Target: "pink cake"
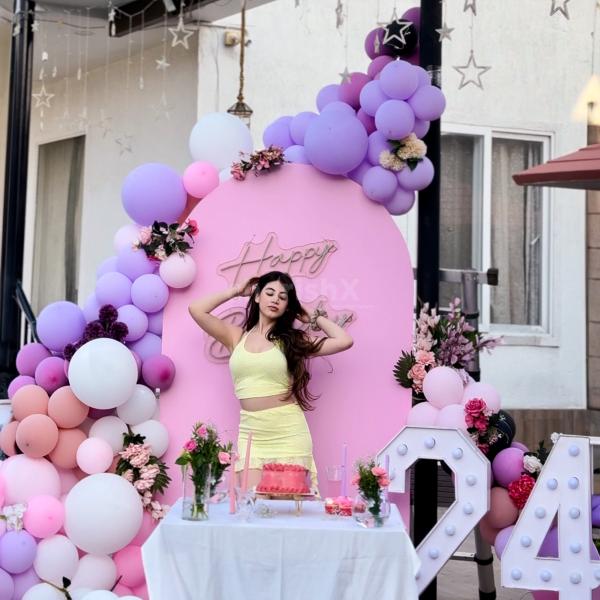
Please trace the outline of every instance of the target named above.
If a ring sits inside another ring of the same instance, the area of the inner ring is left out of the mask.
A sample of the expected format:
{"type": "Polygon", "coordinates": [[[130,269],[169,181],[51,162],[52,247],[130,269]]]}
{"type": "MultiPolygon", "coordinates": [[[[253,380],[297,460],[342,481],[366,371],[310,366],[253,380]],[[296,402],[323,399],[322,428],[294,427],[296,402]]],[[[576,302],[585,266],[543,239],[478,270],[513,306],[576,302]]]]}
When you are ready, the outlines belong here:
{"type": "Polygon", "coordinates": [[[310,489],[307,483],[308,475],[309,471],[304,466],[292,464],[269,463],[262,466],[262,472],[261,479],[256,489],[257,492],[270,493],[305,494],[309,493],[310,489]]]}

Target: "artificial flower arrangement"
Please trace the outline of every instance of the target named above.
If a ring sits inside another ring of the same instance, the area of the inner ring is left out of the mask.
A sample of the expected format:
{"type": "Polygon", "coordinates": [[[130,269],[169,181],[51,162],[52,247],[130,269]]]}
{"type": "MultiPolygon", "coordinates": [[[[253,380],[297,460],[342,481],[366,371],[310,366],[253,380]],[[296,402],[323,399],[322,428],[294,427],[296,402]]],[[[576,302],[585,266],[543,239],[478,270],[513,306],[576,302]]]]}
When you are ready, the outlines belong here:
{"type": "Polygon", "coordinates": [[[352,479],[351,483],[357,487],[364,504],[359,507],[355,502],[355,512],[359,513],[367,510],[372,517],[374,526],[381,526],[387,516],[386,499],[384,495],[385,489],[389,486],[390,482],[389,476],[385,468],[377,466],[374,459],[367,460],[358,460],[356,467],[356,473],[352,479]]]}
{"type": "Polygon", "coordinates": [[[284,157],[284,149],[278,146],[271,145],[266,149],[258,150],[248,155],[247,159],[243,159],[244,153],[241,153],[242,159],[238,162],[233,162],[230,173],[236,180],[240,181],[245,180],[247,173],[251,171],[257,176],[262,172],[271,170],[282,165],[287,162],[284,157]]]}
{"type": "Polygon", "coordinates": [[[538,477],[548,457],[549,453],[544,444],[544,441],[540,441],[536,452],[525,452],[523,459],[523,471],[520,477],[508,485],[508,494],[515,506],[521,511],[524,507],[534,487],[538,477]]]}
{"type": "Polygon", "coordinates": [[[418,138],[413,132],[410,135],[400,140],[387,140],[391,147],[391,151],[385,150],[380,153],[379,158],[379,164],[386,169],[398,172],[408,167],[411,171],[415,169],[425,156],[427,151],[427,147],[423,141],[418,138]]]}
{"type": "Polygon", "coordinates": [[[460,307],[460,299],[456,298],[449,306],[447,314],[439,314],[435,308],[431,309],[427,303],[423,305],[416,322],[414,345],[411,352],[403,352],[394,369],[394,376],[400,385],[412,390],[414,396],[423,399],[423,381],[428,371],[437,366],[445,366],[460,370],[465,370],[477,353],[483,350],[491,351],[498,343],[499,339],[486,337],[476,332],[466,319],[460,307]]]}
{"type": "Polygon", "coordinates": [[[151,260],[160,261],[164,260],[174,253],[181,255],[185,254],[193,247],[194,239],[198,232],[197,222],[192,219],[187,219],[182,223],[168,223],[155,221],[152,226],[144,227],[140,230],[140,238],[133,243],[133,249],[142,249],[151,260]]]}
{"type": "Polygon", "coordinates": [[[512,442],[515,431],[514,421],[506,411],[501,410],[493,412],[482,398],[473,398],[465,403],[464,408],[467,431],[476,445],[490,460],[501,450],[509,447],[512,442]]]}
{"type": "Polygon", "coordinates": [[[164,462],[151,454],[150,446],[145,443],[145,436],[133,433],[129,428],[129,432],[124,434],[124,449],[120,452],[115,472],[131,483],[140,495],[144,509],[150,513],[153,519],[158,521],[164,517],[169,507],[154,499],[157,493],[164,493],[171,480],[167,472],[167,468],[164,462]]]}

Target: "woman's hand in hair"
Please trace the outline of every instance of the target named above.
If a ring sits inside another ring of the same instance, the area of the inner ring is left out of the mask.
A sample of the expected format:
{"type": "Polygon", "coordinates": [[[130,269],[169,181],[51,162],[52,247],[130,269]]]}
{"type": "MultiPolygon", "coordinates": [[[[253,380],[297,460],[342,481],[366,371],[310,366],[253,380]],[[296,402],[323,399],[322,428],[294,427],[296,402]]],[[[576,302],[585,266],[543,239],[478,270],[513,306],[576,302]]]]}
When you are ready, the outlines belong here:
{"type": "Polygon", "coordinates": [[[300,312],[297,316],[296,318],[301,322],[305,324],[311,323],[310,322],[310,314],[302,307],[300,312]]]}
{"type": "Polygon", "coordinates": [[[238,285],[237,288],[239,296],[246,297],[250,296],[253,292],[258,281],[258,277],[252,277],[246,281],[243,285],[238,285]]]}

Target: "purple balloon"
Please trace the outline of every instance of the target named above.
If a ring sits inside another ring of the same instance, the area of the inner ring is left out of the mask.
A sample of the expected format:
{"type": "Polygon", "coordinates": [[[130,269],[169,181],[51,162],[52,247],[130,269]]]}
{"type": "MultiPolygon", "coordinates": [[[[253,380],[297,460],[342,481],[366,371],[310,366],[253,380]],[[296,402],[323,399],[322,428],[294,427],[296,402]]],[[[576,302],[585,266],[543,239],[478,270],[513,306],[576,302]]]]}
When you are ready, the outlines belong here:
{"type": "Polygon", "coordinates": [[[369,58],[374,59],[381,55],[391,54],[392,51],[383,46],[384,32],[383,28],[378,27],[367,34],[364,45],[365,51],[369,57],[369,58]]]}
{"type": "Polygon", "coordinates": [[[509,484],[518,479],[523,471],[523,459],[524,455],[523,451],[517,448],[508,448],[498,453],[492,462],[492,469],[495,481],[502,487],[507,488],[509,484]]]}
{"type": "Polygon", "coordinates": [[[26,530],[16,531],[12,530],[5,533],[0,539],[0,567],[9,573],[14,574],[23,573],[32,567],[37,549],[37,545],[35,539],[26,530]]]}
{"type": "Polygon", "coordinates": [[[134,351],[130,349],[131,353],[134,358],[136,362],[138,373],[138,381],[141,381],[141,377],[142,361],[138,354],[134,351]]]}
{"type": "Polygon", "coordinates": [[[7,393],[10,400],[18,390],[22,387],[26,385],[35,385],[35,380],[32,376],[26,375],[19,375],[12,380],[8,387],[7,393]]]}
{"type": "Polygon", "coordinates": [[[376,131],[369,135],[368,142],[368,151],[367,155],[369,162],[373,165],[380,165],[379,160],[380,154],[384,151],[390,151],[391,147],[388,142],[388,138],[379,131],[376,131]]]}
{"type": "Polygon", "coordinates": [[[115,408],[107,409],[102,409],[90,408],[88,415],[89,418],[95,420],[108,416],[111,416],[115,414],[115,408]]]}
{"type": "Polygon", "coordinates": [[[289,127],[290,134],[294,144],[303,146],[306,130],[311,121],[318,116],[316,112],[306,111],[298,114],[291,120],[289,127]]]}
{"type": "Polygon", "coordinates": [[[399,140],[407,136],[413,131],[415,119],[415,116],[409,104],[401,100],[392,99],[385,102],[380,106],[376,113],[375,118],[377,129],[389,139],[399,140]]]}
{"type": "Polygon", "coordinates": [[[433,85],[419,87],[408,102],[416,118],[429,121],[439,119],[443,113],[446,105],[446,100],[441,90],[433,85]]]}
{"type": "Polygon", "coordinates": [[[141,338],[146,332],[148,328],[148,318],[145,312],[144,312],[137,307],[131,304],[126,304],[118,308],[118,320],[126,324],[128,328],[128,334],[125,338],[125,342],[131,342],[141,338]]]}
{"type": "Polygon", "coordinates": [[[101,307],[95,295],[96,294],[91,294],[87,299],[84,305],[83,310],[84,315],[87,322],[93,321],[98,319],[98,314],[101,307]]]}
{"type": "Polygon", "coordinates": [[[430,121],[426,121],[419,119],[415,119],[414,132],[417,138],[423,138],[429,130],[430,126],[430,121]]]}
{"type": "Polygon", "coordinates": [[[292,145],[287,148],[284,152],[285,159],[291,163],[310,164],[310,162],[306,156],[305,148],[301,145],[292,145]]]}
{"type": "Polygon", "coordinates": [[[40,313],[37,320],[37,332],[41,342],[50,350],[61,353],[67,344],[77,342],[81,337],[86,324],[85,316],[80,308],[73,303],[65,301],[59,301],[48,305],[40,313]]]}
{"type": "Polygon", "coordinates": [[[327,114],[331,112],[341,112],[346,115],[351,117],[355,116],[355,110],[348,104],[344,102],[340,101],[335,101],[328,104],[323,110],[320,114],[327,114]]]}
{"type": "Polygon", "coordinates": [[[312,121],[307,130],[305,138],[305,148],[307,157],[316,168],[328,174],[339,175],[347,173],[357,167],[363,160],[366,154],[368,146],[368,136],[361,122],[355,117],[335,111],[324,113],[312,121]]]}
{"type": "Polygon", "coordinates": [[[394,60],[393,56],[381,55],[373,59],[368,68],[367,73],[369,77],[374,78],[378,75],[385,66],[394,60]]]}
{"type": "Polygon", "coordinates": [[[365,160],[356,168],[348,173],[348,177],[360,185],[362,185],[363,179],[366,172],[370,170],[372,166],[369,162],[365,160]]]}
{"type": "Polygon", "coordinates": [[[350,76],[350,80],[341,84],[339,92],[339,99],[356,109],[360,108],[360,95],[361,91],[366,84],[370,82],[370,78],[367,74],[359,72],[353,72],[350,76]]]}
{"type": "Polygon", "coordinates": [[[284,149],[294,144],[290,134],[290,125],[292,120],[292,116],[282,116],[270,124],[263,132],[263,141],[266,147],[272,145],[280,147],[284,149]]]}
{"type": "Polygon", "coordinates": [[[500,559],[502,555],[507,544],[511,534],[514,528],[514,524],[499,531],[495,539],[494,544],[494,548],[498,557],[500,559]]]}
{"type": "Polygon", "coordinates": [[[431,76],[423,67],[419,66],[413,66],[413,68],[417,74],[419,83],[419,87],[431,85],[431,76]]]}
{"type": "Polygon", "coordinates": [[[363,190],[366,196],[373,201],[379,203],[384,203],[391,199],[398,185],[397,179],[395,173],[380,166],[374,166],[364,174],[362,185],[363,190]]]}
{"type": "Polygon", "coordinates": [[[32,567],[23,573],[13,575],[14,591],[14,595],[12,596],[12,600],[21,600],[26,591],[41,581],[32,567]]]}
{"type": "Polygon", "coordinates": [[[421,11],[420,7],[412,7],[403,13],[401,19],[409,21],[413,24],[418,34],[420,31],[421,11]]]}
{"type": "Polygon", "coordinates": [[[382,90],[380,81],[371,81],[365,85],[361,91],[360,98],[360,104],[363,110],[370,116],[374,116],[381,105],[389,99],[382,90]]]}
{"type": "Polygon", "coordinates": [[[374,118],[366,113],[362,108],[357,111],[356,117],[363,125],[367,134],[369,135],[375,131],[376,129],[374,118]]]}
{"type": "Polygon", "coordinates": [[[397,216],[405,214],[410,211],[414,204],[416,199],[415,193],[410,191],[405,190],[399,186],[391,199],[385,203],[385,207],[391,215],[397,216]]]}
{"type": "Polygon", "coordinates": [[[119,253],[117,260],[118,271],[133,281],[142,275],[153,273],[156,267],[156,263],[148,258],[146,254],[143,250],[135,250],[132,248],[124,247],[119,253]]]}
{"type": "Polygon", "coordinates": [[[98,278],[107,273],[117,271],[117,256],[111,256],[102,262],[97,269],[96,273],[96,277],[98,278]]]}
{"type": "Polygon", "coordinates": [[[324,86],[319,92],[317,96],[316,103],[319,112],[322,112],[323,108],[328,104],[335,101],[339,101],[339,92],[340,84],[329,84],[331,85],[324,86]]]}
{"type": "Polygon", "coordinates": [[[65,371],[65,360],[58,357],[49,357],[40,362],[35,372],[35,380],[38,385],[45,389],[50,395],[59,388],[69,383],[65,371]]]}
{"type": "Polygon", "coordinates": [[[547,557],[558,558],[558,531],[557,527],[552,527],[544,539],[544,540],[537,555],[540,557],[547,557]]]}
{"type": "Polygon", "coordinates": [[[419,78],[418,73],[413,66],[404,61],[399,60],[390,63],[384,67],[381,73],[379,82],[383,93],[391,98],[402,100],[407,99],[413,95],[419,86],[419,78]]]}
{"type": "Polygon", "coordinates": [[[136,279],[133,283],[131,289],[131,298],[134,305],[143,311],[149,313],[157,312],[165,307],[169,297],[169,288],[158,275],[150,274],[145,274],[136,279]]]}
{"type": "Polygon", "coordinates": [[[592,509],[591,518],[592,525],[595,527],[599,527],[600,525],[600,506],[596,506],[596,507],[592,509]]]}
{"type": "Polygon", "coordinates": [[[13,598],[15,587],[13,579],[9,573],[2,569],[0,569],[0,599],[10,600],[13,598]]]}
{"type": "Polygon", "coordinates": [[[151,333],[146,333],[143,337],[129,345],[130,350],[136,353],[142,361],[142,363],[151,357],[162,353],[162,341],[160,337],[151,333]]]}
{"type": "Polygon", "coordinates": [[[175,376],[176,370],[173,361],[167,356],[161,354],[152,356],[144,361],[142,367],[142,377],[147,386],[153,389],[157,388],[163,391],[167,390],[171,385],[175,376]]]}
{"type": "Polygon", "coordinates": [[[187,196],[181,176],[173,169],[166,165],[158,163],[148,163],[139,166],[129,173],[125,179],[122,188],[122,200],[125,211],[135,222],[141,225],[152,225],[153,221],[175,222],[186,206],[187,196]]]}
{"type": "Polygon", "coordinates": [[[398,181],[403,188],[410,191],[421,191],[430,185],[434,177],[434,167],[430,160],[425,156],[417,165],[413,170],[407,166],[400,171],[397,175],[398,181]]]}
{"type": "Polygon", "coordinates": [[[160,335],[162,334],[163,324],[163,320],[164,312],[162,310],[155,313],[148,314],[148,331],[153,334],[160,335]]]}
{"type": "Polygon", "coordinates": [[[127,276],[119,272],[109,272],[99,278],[96,284],[95,293],[96,298],[100,306],[110,304],[117,308],[131,302],[131,288],[132,282],[127,276]]]}
{"type": "Polygon", "coordinates": [[[33,376],[38,365],[42,360],[51,356],[51,352],[41,343],[30,343],[23,346],[19,351],[16,358],[16,367],[20,375],[26,375],[33,376]]]}
{"type": "Polygon", "coordinates": [[[528,447],[524,444],[520,442],[516,441],[513,441],[510,447],[515,448],[517,448],[523,450],[523,452],[529,452],[529,451],[528,447]]]}

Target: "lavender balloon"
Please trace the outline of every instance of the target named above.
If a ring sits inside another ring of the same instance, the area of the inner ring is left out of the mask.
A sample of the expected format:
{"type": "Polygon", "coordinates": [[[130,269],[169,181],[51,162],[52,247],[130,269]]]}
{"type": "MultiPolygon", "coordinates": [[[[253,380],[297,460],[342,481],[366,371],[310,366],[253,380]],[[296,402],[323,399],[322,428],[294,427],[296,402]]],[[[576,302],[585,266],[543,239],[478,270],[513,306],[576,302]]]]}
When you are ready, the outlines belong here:
{"type": "Polygon", "coordinates": [[[418,79],[419,83],[419,87],[431,85],[431,76],[423,67],[419,66],[414,66],[413,64],[413,69],[417,74],[418,79]]]}
{"type": "Polygon", "coordinates": [[[148,328],[148,318],[145,312],[144,312],[137,307],[131,304],[118,307],[118,320],[126,324],[128,328],[128,334],[125,338],[125,342],[131,342],[140,339],[146,332],[148,328]]]}
{"type": "Polygon", "coordinates": [[[161,310],[167,303],[169,296],[169,288],[158,275],[150,274],[145,274],[136,279],[133,283],[131,289],[131,293],[132,303],[144,312],[151,313],[161,310]]]}
{"type": "Polygon", "coordinates": [[[399,140],[409,135],[412,131],[414,127],[415,116],[409,104],[401,100],[392,99],[383,103],[376,112],[375,119],[377,129],[389,139],[399,140]]]}
{"type": "Polygon", "coordinates": [[[2,569],[0,569],[0,599],[12,600],[15,588],[14,584],[13,579],[9,573],[2,569]]]}
{"type": "Polygon", "coordinates": [[[22,347],[17,354],[16,361],[17,372],[18,371],[20,375],[26,375],[33,376],[37,367],[42,360],[51,356],[51,352],[41,343],[29,343],[22,347]]]}
{"type": "Polygon", "coordinates": [[[379,165],[379,160],[380,154],[384,151],[390,151],[391,147],[386,136],[378,131],[376,131],[369,135],[368,142],[368,149],[367,158],[372,165],[379,165]]]}
{"type": "Polygon", "coordinates": [[[421,9],[417,6],[418,7],[413,7],[404,12],[401,18],[404,20],[410,21],[413,25],[418,33],[420,32],[421,13],[421,9]]]}
{"type": "Polygon", "coordinates": [[[501,530],[497,535],[494,542],[494,548],[499,559],[502,555],[514,528],[514,524],[508,527],[501,530]]]}
{"type": "Polygon", "coordinates": [[[154,221],[175,222],[186,206],[187,196],[181,176],[169,166],[158,163],[148,163],[139,166],[127,175],[122,187],[122,200],[125,211],[136,223],[143,225],[151,225],[154,221]]]}
{"type": "Polygon", "coordinates": [[[339,100],[339,92],[340,84],[331,84],[322,88],[317,95],[316,104],[320,113],[323,109],[327,104],[339,100]]]}
{"type": "Polygon", "coordinates": [[[132,282],[127,276],[119,272],[109,272],[99,278],[96,284],[95,295],[97,300],[100,305],[111,304],[117,308],[131,302],[131,288],[132,282]]]}
{"type": "Polygon", "coordinates": [[[291,120],[289,127],[289,131],[294,144],[303,146],[306,130],[311,121],[318,116],[316,112],[306,111],[298,114],[291,120]]]}
{"type": "Polygon", "coordinates": [[[356,114],[356,117],[363,125],[368,136],[376,130],[375,122],[373,117],[369,115],[361,109],[359,109],[356,114]]]}
{"type": "Polygon", "coordinates": [[[414,204],[416,199],[415,193],[404,189],[400,186],[398,186],[397,190],[389,201],[385,203],[385,207],[391,215],[397,216],[405,214],[410,211],[414,204]]]}
{"type": "Polygon", "coordinates": [[[307,130],[305,138],[305,148],[307,157],[316,168],[328,174],[339,175],[347,173],[357,167],[363,160],[366,154],[368,145],[368,136],[362,124],[356,117],[347,115],[336,111],[325,113],[312,121],[307,130]]]}
{"type": "Polygon", "coordinates": [[[398,181],[403,188],[407,190],[416,191],[422,190],[429,186],[434,177],[434,167],[430,160],[425,156],[412,171],[408,166],[407,166],[398,173],[398,181]]]}
{"type": "Polygon", "coordinates": [[[150,260],[144,251],[131,248],[123,248],[119,253],[117,260],[117,267],[119,272],[126,276],[132,281],[145,274],[149,274],[154,272],[156,268],[156,263],[150,260]]]}
{"type": "Polygon", "coordinates": [[[98,278],[107,273],[117,271],[117,256],[111,256],[103,261],[99,266],[96,271],[96,277],[98,278]]]}
{"type": "Polygon", "coordinates": [[[19,375],[12,380],[8,387],[7,393],[10,400],[18,390],[22,387],[26,385],[35,385],[36,383],[34,377],[27,375],[19,375]]]}
{"type": "Polygon", "coordinates": [[[25,530],[19,531],[7,531],[0,539],[0,567],[9,573],[13,574],[17,574],[25,572],[32,566],[37,550],[37,545],[35,539],[25,530]]]}
{"type": "Polygon", "coordinates": [[[368,68],[367,73],[370,78],[373,79],[378,75],[385,66],[394,60],[394,58],[390,56],[384,55],[380,55],[373,59],[368,68]]]}
{"type": "Polygon", "coordinates": [[[339,92],[339,99],[356,109],[360,108],[360,94],[362,89],[370,80],[369,76],[363,73],[357,72],[353,72],[350,76],[350,80],[341,84],[339,92]]]}
{"type": "Polygon", "coordinates": [[[20,600],[25,593],[27,591],[32,587],[41,582],[33,567],[24,572],[13,576],[14,590],[14,594],[11,600],[20,600]]]}
{"type": "Polygon", "coordinates": [[[160,337],[151,333],[146,333],[143,337],[129,345],[130,350],[136,353],[143,362],[153,356],[161,354],[162,348],[162,341],[160,337]]]}
{"type": "Polygon", "coordinates": [[[65,345],[78,341],[81,337],[86,324],[85,316],[80,308],[76,305],[70,302],[64,301],[59,301],[48,305],[40,313],[37,320],[37,332],[41,342],[49,349],[56,352],[62,352],[65,345]]]}
{"type": "Polygon", "coordinates": [[[164,311],[161,310],[155,313],[148,314],[148,331],[153,334],[160,335],[162,334],[163,325],[163,321],[164,311]]]}
{"type": "Polygon", "coordinates": [[[263,134],[263,141],[266,147],[272,145],[280,147],[284,149],[294,144],[294,142],[290,134],[290,125],[292,120],[292,116],[282,116],[269,125],[265,130],[263,134]]]}
{"type": "Polygon", "coordinates": [[[328,104],[323,110],[320,114],[327,114],[331,112],[342,112],[342,113],[352,117],[355,116],[355,110],[348,104],[344,102],[340,101],[335,101],[328,104]]]}
{"type": "Polygon", "coordinates": [[[307,157],[304,146],[300,145],[292,145],[287,148],[284,152],[284,156],[286,160],[292,163],[311,164],[307,157]]]}
{"type": "Polygon", "coordinates": [[[101,307],[95,295],[96,294],[91,294],[87,299],[84,305],[83,310],[84,315],[87,322],[93,321],[98,319],[98,314],[101,307]]]}
{"type": "Polygon", "coordinates": [[[383,203],[391,199],[398,185],[395,173],[380,166],[374,166],[365,173],[363,179],[362,184],[363,190],[366,196],[373,201],[379,203],[383,203]]]}
{"type": "Polygon", "coordinates": [[[446,100],[441,90],[434,86],[430,85],[420,87],[408,101],[416,118],[429,121],[439,119],[443,113],[446,105],[446,100]]]}
{"type": "Polygon", "coordinates": [[[366,172],[370,170],[372,166],[369,162],[365,160],[357,167],[353,170],[348,173],[348,177],[360,185],[362,185],[363,179],[366,172]]]}
{"type": "Polygon", "coordinates": [[[379,82],[383,93],[391,98],[402,100],[410,98],[415,92],[419,85],[419,78],[418,73],[413,66],[404,61],[399,60],[390,63],[384,67],[381,73],[379,82]]]}
{"type": "Polygon", "coordinates": [[[374,116],[381,105],[389,99],[383,91],[381,86],[380,81],[371,81],[365,85],[361,91],[360,98],[360,104],[363,110],[370,116],[374,116]]]}
{"type": "Polygon", "coordinates": [[[430,126],[430,121],[426,121],[419,119],[415,119],[415,123],[413,131],[417,138],[422,138],[426,135],[429,130],[430,126]]]}
{"type": "Polygon", "coordinates": [[[524,455],[523,451],[517,448],[506,448],[497,454],[492,463],[492,469],[495,481],[504,488],[508,488],[508,485],[519,478],[523,470],[523,459],[524,455]]]}

